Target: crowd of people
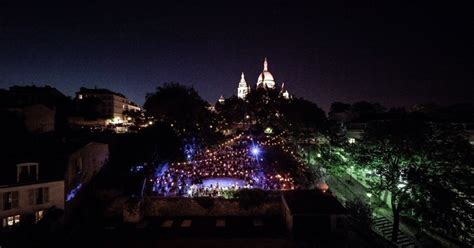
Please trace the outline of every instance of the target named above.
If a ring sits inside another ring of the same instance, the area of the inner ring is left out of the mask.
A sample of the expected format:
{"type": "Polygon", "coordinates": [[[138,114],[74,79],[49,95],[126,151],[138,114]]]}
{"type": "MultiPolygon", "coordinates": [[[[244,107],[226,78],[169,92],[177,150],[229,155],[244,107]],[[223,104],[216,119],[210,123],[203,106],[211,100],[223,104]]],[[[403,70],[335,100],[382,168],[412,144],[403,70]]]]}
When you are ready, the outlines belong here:
{"type": "Polygon", "coordinates": [[[274,172],[265,172],[262,165],[265,161],[255,154],[252,153],[248,146],[250,137],[244,137],[238,136],[238,139],[234,138],[211,150],[206,150],[196,155],[193,160],[179,163],[173,163],[169,168],[158,175],[152,180],[153,186],[153,194],[163,196],[220,196],[219,191],[232,190],[237,190],[241,188],[259,188],[267,190],[271,190],[290,189],[294,188],[294,181],[288,173],[280,175],[274,172]],[[243,184],[222,187],[218,184],[207,186],[203,186],[203,179],[207,178],[233,178],[238,179],[244,182],[243,184]]]}

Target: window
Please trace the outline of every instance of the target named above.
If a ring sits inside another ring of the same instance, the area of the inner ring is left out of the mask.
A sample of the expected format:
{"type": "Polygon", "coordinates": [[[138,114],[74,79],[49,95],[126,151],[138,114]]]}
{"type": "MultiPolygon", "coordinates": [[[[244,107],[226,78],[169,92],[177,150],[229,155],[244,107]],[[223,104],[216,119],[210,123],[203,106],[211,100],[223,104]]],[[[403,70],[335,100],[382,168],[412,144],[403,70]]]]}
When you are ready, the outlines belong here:
{"type": "Polygon", "coordinates": [[[6,227],[18,225],[20,222],[20,215],[13,215],[15,216],[10,216],[3,219],[3,226],[6,227]]]}
{"type": "Polygon", "coordinates": [[[37,181],[38,179],[38,163],[25,163],[21,164],[17,164],[17,182],[20,183],[37,181]]]}
{"type": "Polygon", "coordinates": [[[45,187],[42,188],[32,189],[28,191],[28,200],[30,205],[37,205],[47,203],[49,202],[49,188],[45,187]]]}
{"type": "Polygon", "coordinates": [[[35,223],[36,223],[42,219],[44,215],[44,210],[39,210],[41,211],[36,211],[35,214],[35,223]]]}
{"type": "Polygon", "coordinates": [[[3,210],[7,210],[15,208],[18,208],[18,191],[13,191],[15,192],[7,192],[3,193],[3,210]]]}
{"type": "Polygon", "coordinates": [[[75,175],[81,175],[82,171],[82,167],[83,163],[82,157],[78,157],[77,159],[76,157],[75,166],[75,175]]]}
{"type": "Polygon", "coordinates": [[[355,138],[349,138],[348,141],[349,144],[353,144],[356,143],[356,142],[355,138]]]}

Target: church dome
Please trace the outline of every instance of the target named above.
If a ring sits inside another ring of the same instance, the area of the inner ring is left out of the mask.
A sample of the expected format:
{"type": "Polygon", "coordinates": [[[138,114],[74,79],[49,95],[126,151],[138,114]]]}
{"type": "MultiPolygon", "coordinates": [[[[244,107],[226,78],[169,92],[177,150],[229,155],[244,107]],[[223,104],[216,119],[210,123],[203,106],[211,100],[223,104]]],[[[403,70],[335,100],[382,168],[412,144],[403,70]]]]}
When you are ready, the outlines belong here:
{"type": "Polygon", "coordinates": [[[257,87],[266,86],[264,87],[270,88],[274,88],[275,86],[275,81],[273,76],[268,70],[268,64],[266,59],[265,57],[264,65],[264,69],[260,74],[258,78],[257,85],[257,87]]]}
{"type": "Polygon", "coordinates": [[[267,83],[272,82],[274,85],[274,79],[272,74],[268,71],[265,71],[261,72],[258,78],[258,83],[256,84],[259,84],[263,82],[266,84],[267,83]]]}

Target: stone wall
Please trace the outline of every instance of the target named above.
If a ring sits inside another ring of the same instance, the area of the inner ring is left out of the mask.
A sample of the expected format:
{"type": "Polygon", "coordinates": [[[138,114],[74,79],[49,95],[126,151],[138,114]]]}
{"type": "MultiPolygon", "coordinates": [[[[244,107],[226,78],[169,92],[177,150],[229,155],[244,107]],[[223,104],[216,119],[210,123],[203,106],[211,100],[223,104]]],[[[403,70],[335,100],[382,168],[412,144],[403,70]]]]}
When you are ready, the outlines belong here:
{"type": "Polygon", "coordinates": [[[272,215],[281,215],[281,202],[280,198],[268,200],[264,203],[258,206],[247,209],[241,208],[238,200],[233,200],[217,198],[182,198],[174,197],[146,197],[144,206],[145,216],[249,216],[272,215]]]}

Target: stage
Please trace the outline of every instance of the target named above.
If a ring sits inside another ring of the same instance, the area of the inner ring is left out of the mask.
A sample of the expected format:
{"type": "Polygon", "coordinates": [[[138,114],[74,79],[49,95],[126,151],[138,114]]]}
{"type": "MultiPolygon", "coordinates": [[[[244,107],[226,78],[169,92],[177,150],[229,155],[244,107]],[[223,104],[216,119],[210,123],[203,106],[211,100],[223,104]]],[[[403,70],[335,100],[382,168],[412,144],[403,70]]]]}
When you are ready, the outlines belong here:
{"type": "Polygon", "coordinates": [[[218,184],[220,188],[225,187],[230,187],[235,185],[240,187],[244,187],[246,184],[247,183],[243,180],[235,178],[223,177],[219,178],[211,178],[203,179],[202,182],[202,186],[207,187],[211,187],[211,185],[214,187],[218,184]]]}

